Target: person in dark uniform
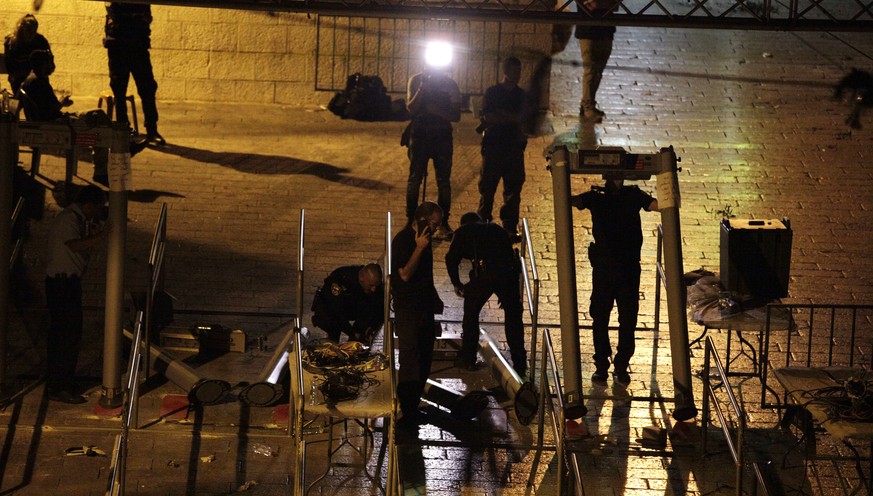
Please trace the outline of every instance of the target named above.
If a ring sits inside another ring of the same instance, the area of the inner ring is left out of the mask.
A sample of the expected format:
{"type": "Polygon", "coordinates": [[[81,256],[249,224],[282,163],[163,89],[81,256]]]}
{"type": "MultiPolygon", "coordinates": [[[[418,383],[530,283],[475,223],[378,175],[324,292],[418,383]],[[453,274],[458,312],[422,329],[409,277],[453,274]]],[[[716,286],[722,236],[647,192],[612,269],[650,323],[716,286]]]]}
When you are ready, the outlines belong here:
{"type": "Polygon", "coordinates": [[[126,4],[113,1],[106,6],[105,35],[103,42],[108,54],[110,85],[115,100],[116,120],[120,122],[128,122],[126,99],[129,80],[132,74],[140,98],[144,117],[147,139],[150,144],[161,145],[167,143],[157,130],[158,114],[156,104],[156,93],[158,86],[155,80],[150,59],[150,26],[152,19],[150,4],[126,4]]]}
{"type": "MultiPolygon", "coordinates": [[[[110,118],[101,110],[97,109],[81,114],[71,113],[65,114],[60,110],[73,104],[72,100],[66,95],[61,101],[56,96],[49,78],[55,69],[54,57],[50,51],[44,50],[36,50],[31,55],[32,72],[22,84],[21,89],[27,96],[23,106],[26,119],[32,121],[41,122],[62,119],[80,119],[89,126],[107,126],[111,124],[110,118]]],[[[93,181],[108,186],[108,170],[109,152],[107,148],[97,147],[90,147],[94,166],[93,181]]],[[[129,143],[129,153],[134,156],[146,147],[146,141],[140,137],[131,136],[129,143]]]]}
{"type": "Polygon", "coordinates": [[[408,84],[407,107],[412,119],[409,129],[408,152],[410,164],[406,196],[406,215],[411,220],[419,202],[419,191],[426,172],[429,160],[433,160],[438,192],[438,203],[443,212],[442,223],[433,234],[437,239],[451,239],[452,230],[448,223],[451,203],[451,174],[453,155],[452,122],[460,122],[460,111],[461,99],[458,85],[445,71],[430,68],[411,77],[408,84]]]}
{"type": "Polygon", "coordinates": [[[14,32],[6,36],[4,43],[4,57],[9,80],[13,94],[17,93],[21,85],[31,72],[32,68],[30,61],[30,56],[33,51],[38,50],[50,51],[50,45],[46,38],[38,32],[38,20],[31,14],[25,14],[17,23],[14,32]]]}
{"type": "Polygon", "coordinates": [[[517,242],[521,240],[518,231],[520,196],[525,179],[524,156],[527,140],[520,127],[524,111],[526,94],[518,85],[521,75],[521,61],[514,57],[509,57],[501,64],[504,76],[502,82],[487,89],[483,100],[482,115],[484,131],[481,148],[482,158],[482,167],[478,187],[480,195],[478,214],[486,223],[491,221],[495,193],[499,182],[503,179],[503,205],[500,210],[500,218],[512,241],[517,242]]]}
{"type": "Polygon", "coordinates": [[[384,290],[382,284],[382,270],[378,264],[371,263],[366,265],[346,266],[338,268],[325,278],[323,286],[317,290],[312,307],[312,323],[326,332],[329,339],[335,342],[339,341],[341,334],[346,334],[350,340],[370,344],[375,334],[384,322],[384,290]]]}
{"type": "Polygon", "coordinates": [[[514,370],[524,378],[527,368],[527,355],[524,345],[523,310],[519,286],[520,264],[507,232],[496,224],[483,222],[475,211],[462,215],[461,225],[457,230],[445,258],[448,273],[457,295],[464,298],[462,348],[456,365],[462,368],[475,369],[479,337],[479,313],[492,294],[496,294],[505,315],[505,332],[514,370]],[[459,265],[462,259],[472,260],[472,267],[469,283],[462,284],[459,274],[459,265]]]}
{"type": "Polygon", "coordinates": [[[443,304],[434,285],[433,270],[432,234],[442,223],[442,211],[438,204],[431,202],[424,202],[414,211],[412,221],[392,239],[392,264],[391,281],[396,333],[398,337],[399,364],[397,396],[402,416],[398,423],[398,427],[409,429],[417,428],[424,418],[418,407],[431,367],[435,339],[434,316],[443,312],[443,304]]]}
{"type": "Polygon", "coordinates": [[[106,195],[98,186],[88,185],[80,191],[73,202],[53,219],[49,228],[47,249],[48,257],[46,268],[45,290],[50,319],[50,325],[47,337],[47,394],[49,399],[66,403],[79,404],[86,401],[81,395],[74,381],[83,329],[82,289],[81,278],[87,268],[91,252],[105,245],[109,228],[101,228],[98,222],[106,202],[106,195]]]}
{"type": "Polygon", "coordinates": [[[577,208],[590,210],[592,218],[594,242],[589,245],[588,255],[593,271],[593,284],[589,310],[593,323],[594,357],[595,371],[592,377],[593,382],[604,384],[608,376],[609,360],[612,355],[608,331],[609,320],[614,301],[618,307],[619,339],[616,353],[612,362],[616,384],[627,386],[630,382],[628,366],[635,349],[634,337],[639,309],[640,269],[640,256],[643,239],[639,210],[658,211],[658,201],[635,186],[623,186],[623,180],[607,180],[605,187],[592,187],[591,191],[571,197],[571,204],[577,208]]]}

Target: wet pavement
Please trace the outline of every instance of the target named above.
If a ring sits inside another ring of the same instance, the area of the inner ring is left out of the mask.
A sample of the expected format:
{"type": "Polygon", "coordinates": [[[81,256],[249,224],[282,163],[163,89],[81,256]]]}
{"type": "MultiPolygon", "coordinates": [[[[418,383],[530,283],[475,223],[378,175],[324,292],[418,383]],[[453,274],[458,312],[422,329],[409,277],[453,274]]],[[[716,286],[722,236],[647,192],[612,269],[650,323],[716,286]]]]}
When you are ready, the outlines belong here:
{"type": "MultiPolygon", "coordinates": [[[[157,376],[145,384],[139,419],[129,445],[127,494],[285,494],[289,492],[293,447],[287,432],[287,411],[279,407],[247,407],[236,399],[243,386],[257,378],[289,326],[296,296],[296,263],[300,208],[306,215],[304,326],[315,287],[336,266],[380,259],[383,252],[386,211],[394,212],[396,230],[403,210],[407,160],[398,142],[404,122],[345,122],[320,108],[161,102],[161,126],[170,145],[136,155],[128,225],[127,281],[131,292],[143,287],[150,237],[163,203],[169,205],[165,289],[173,295],[177,326],[216,324],[247,331],[247,351],[213,356],[177,353],[200,377],[226,380],[233,388],[220,404],[188,409],[182,388],[157,376]]],[[[719,222],[726,211],[741,219],[790,218],[793,235],[789,302],[862,304],[873,302],[873,217],[869,187],[873,123],[854,131],[843,123],[850,108],[830,98],[832,85],[851,67],[870,67],[873,40],[861,34],[736,32],[621,28],[598,99],[608,117],[597,126],[578,122],[579,56],[574,41],[556,60],[552,72],[551,133],[530,140],[526,154],[527,181],[521,198],[540,277],[539,325],[550,329],[560,352],[556,260],[550,175],[541,152],[557,133],[577,130],[586,141],[648,154],[672,145],[682,160],[680,173],[682,246],[685,269],[719,270],[719,222]]],[[[674,428],[669,416],[673,391],[665,310],[655,329],[655,263],[657,214],[644,214],[643,282],[639,332],[630,388],[591,387],[590,330],[582,329],[582,373],[590,437],[571,445],[578,455],[586,495],[735,494],[735,473],[723,436],[714,427],[704,454],[699,429],[674,428]],[[645,426],[669,428],[668,445],[654,449],[640,442],[645,426]]],[[[79,366],[90,402],[76,406],[47,401],[39,378],[44,360],[45,323],[40,284],[46,221],[32,221],[24,260],[32,291],[18,292],[10,339],[10,391],[19,392],[0,414],[4,442],[0,456],[3,494],[103,494],[108,476],[108,456],[65,456],[66,448],[93,445],[110,454],[121,420],[97,409],[102,358],[102,317],[98,310],[86,312],[87,332],[79,366]]],[[[490,407],[476,420],[458,423],[434,407],[418,439],[401,439],[400,456],[405,481],[435,495],[556,494],[559,481],[552,428],[544,426],[544,449],[537,451],[539,425],[521,426],[489,372],[460,373],[447,361],[435,361],[433,379],[460,391],[486,390],[490,407]]],[[[747,411],[749,456],[763,462],[787,492],[827,495],[850,494],[858,479],[851,464],[832,462],[803,463],[802,450],[789,450],[794,438],[777,428],[777,413],[755,405],[760,383],[756,377],[731,379],[747,411]]],[[[452,223],[478,203],[478,142],[473,115],[465,114],[455,133],[452,223]]],[[[371,481],[355,468],[338,467],[309,494],[378,494],[371,481]]],[[[574,216],[581,325],[588,325],[587,300],[591,274],[583,252],[592,228],[589,215],[574,216]]],[[[445,333],[458,333],[462,308],[440,263],[435,277],[445,306],[445,333]]],[[[84,280],[87,306],[102,305],[106,257],[96,257],[84,280]]],[[[325,468],[325,434],[310,434],[305,479],[314,481],[325,468]]],[[[375,451],[367,455],[369,471],[384,474],[380,433],[374,433],[375,451]]],[[[63,159],[46,155],[41,172],[49,179],[63,178],[63,159]]],[[[494,298],[482,313],[483,322],[499,322],[502,316],[494,298]]],[[[585,190],[600,178],[573,176],[573,192],[585,190]]],[[[693,372],[701,371],[704,349],[697,343],[691,350],[693,372]]],[[[366,433],[352,424],[346,438],[356,446],[366,433]]],[[[483,326],[506,348],[499,324],[483,326]]],[[[337,458],[352,463],[357,455],[346,446],[337,458]]],[[[700,406],[703,382],[694,377],[695,399],[700,406]]],[[[723,350],[726,332],[709,331],[723,350]]],[[[59,210],[48,195],[46,220],[59,210]]],[[[740,372],[752,366],[743,359],[731,365],[740,372]]],[[[75,111],[97,105],[82,97],[75,111]]],[[[434,259],[441,260],[448,245],[437,245],[434,259]]],[[[79,175],[89,179],[91,165],[82,163],[79,175]]],[[[426,192],[433,198],[436,188],[431,175],[426,192]]],[[[689,322],[692,339],[704,329],[689,322]]],[[[654,180],[640,185],[653,192],[654,180]]]]}

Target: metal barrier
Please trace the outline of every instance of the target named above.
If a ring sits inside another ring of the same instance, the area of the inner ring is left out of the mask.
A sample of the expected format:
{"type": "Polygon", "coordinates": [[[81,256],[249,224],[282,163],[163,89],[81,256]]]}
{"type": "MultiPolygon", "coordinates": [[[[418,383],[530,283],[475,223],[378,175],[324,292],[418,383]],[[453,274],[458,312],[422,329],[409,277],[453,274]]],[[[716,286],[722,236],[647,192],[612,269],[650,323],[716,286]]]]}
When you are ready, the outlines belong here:
{"type": "MultiPolygon", "coordinates": [[[[20,196],[12,212],[10,225],[13,233],[15,231],[15,226],[22,214],[24,206],[24,198],[20,196]]],[[[14,242],[11,250],[9,264],[10,270],[14,267],[19,255],[24,241],[22,237],[18,237],[14,242]]]]}
{"type": "MultiPolygon", "coordinates": [[[[559,471],[566,468],[569,478],[566,482],[568,486],[572,483],[575,495],[583,495],[581,473],[578,469],[579,463],[566,463],[565,442],[565,412],[561,381],[559,374],[550,332],[544,328],[543,335],[541,372],[540,379],[540,400],[539,409],[541,413],[538,427],[537,450],[542,451],[544,447],[544,430],[547,410],[556,441],[556,466],[559,471]],[[554,404],[553,397],[557,399],[557,408],[554,404]]],[[[562,474],[558,474],[560,479],[556,492],[556,496],[563,496],[565,483],[562,474]]],[[[569,455],[575,458],[575,454],[569,455]]]]}
{"type": "Polygon", "coordinates": [[[536,368],[538,321],[538,307],[540,282],[533,250],[527,218],[522,218],[522,224],[523,232],[522,247],[520,254],[521,267],[523,279],[524,293],[527,302],[531,320],[531,342],[529,372],[529,378],[532,383],[536,384],[535,378],[536,368]]]}
{"type": "MultiPolygon", "coordinates": [[[[152,318],[154,306],[154,300],[155,292],[163,287],[163,279],[162,268],[166,245],[167,203],[163,203],[160,215],[155,227],[151,245],[148,263],[149,285],[146,294],[146,301],[144,321],[145,333],[145,342],[151,343],[153,338],[151,335],[152,329],[152,318]]],[[[150,347],[146,347],[145,356],[146,377],[149,377],[151,372],[150,357],[151,352],[150,347]]]]}
{"type": "Polygon", "coordinates": [[[761,408],[781,408],[785,403],[785,394],[781,398],[768,383],[770,376],[768,372],[772,368],[795,366],[800,367],[828,367],[837,365],[873,369],[873,305],[813,304],[769,304],[767,310],[763,340],[761,372],[761,408]],[[790,319],[789,329],[782,338],[774,325],[777,314],[790,319]],[[777,403],[767,403],[766,394],[768,390],[777,398],[777,403]]]}
{"type": "MultiPolygon", "coordinates": [[[[735,464],[736,474],[735,486],[737,496],[741,496],[744,492],[743,487],[743,477],[745,468],[743,440],[746,428],[746,422],[745,411],[740,407],[736,397],[728,381],[728,376],[711,337],[707,336],[705,343],[704,375],[703,416],[702,420],[703,440],[702,446],[704,457],[707,453],[708,431],[708,425],[710,421],[710,401],[712,401],[731,454],[735,464]],[[715,394],[715,389],[720,384],[724,386],[732,412],[738,422],[736,441],[732,438],[725,413],[715,394]],[[714,377],[712,365],[714,363],[716,375],[714,377]],[[719,382],[712,382],[715,378],[719,382]]],[[[764,496],[768,496],[770,492],[766,481],[757,462],[750,462],[750,467],[755,477],[751,495],[756,496],[760,490],[764,496]]]]}
{"type": "Polygon", "coordinates": [[[142,366],[143,316],[143,311],[137,313],[127,375],[127,384],[123,391],[124,399],[122,414],[122,429],[120,434],[116,436],[106,493],[107,496],[123,496],[125,492],[125,482],[128,439],[131,425],[136,425],[137,419],[139,379],[142,366]]]}

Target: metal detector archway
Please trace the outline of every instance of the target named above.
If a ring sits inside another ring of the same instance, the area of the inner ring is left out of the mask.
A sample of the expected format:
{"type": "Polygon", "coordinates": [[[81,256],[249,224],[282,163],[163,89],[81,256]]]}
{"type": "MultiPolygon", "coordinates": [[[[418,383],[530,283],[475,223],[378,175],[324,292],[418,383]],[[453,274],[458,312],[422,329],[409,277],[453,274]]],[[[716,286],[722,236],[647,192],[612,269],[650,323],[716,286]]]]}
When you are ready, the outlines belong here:
{"type": "MultiPolygon", "coordinates": [[[[75,148],[81,144],[110,149],[109,166],[109,220],[114,227],[109,236],[107,254],[106,291],[102,390],[100,405],[112,409],[122,404],[121,364],[123,308],[124,256],[127,227],[127,192],[130,187],[129,125],[125,123],[113,123],[107,126],[87,126],[83,121],[20,122],[15,112],[0,112],[0,198],[11,198],[12,184],[12,172],[17,164],[19,145],[60,149],[74,154],[75,148]]],[[[8,261],[11,239],[11,202],[5,202],[0,212],[0,256],[8,262],[0,265],[0,301],[7,301],[9,293],[8,261]]],[[[9,315],[5,309],[0,314],[0,386],[5,381],[6,367],[5,357],[9,315]]],[[[72,173],[69,162],[65,182],[70,183],[72,173]]]]}
{"type": "Polygon", "coordinates": [[[664,234],[664,277],[667,295],[675,406],[672,415],[676,420],[687,420],[697,416],[692,387],[687,322],[685,311],[685,288],[682,280],[683,272],[679,215],[678,160],[672,146],[651,154],[634,154],[617,147],[600,147],[593,150],[581,148],[578,136],[574,132],[557,136],[546,152],[552,174],[561,332],[565,394],[565,418],[581,418],[586,412],[582,396],[580,346],[575,253],[570,195],[570,174],[602,175],[606,179],[643,180],[655,175],[657,182],[657,196],[664,234]]]}

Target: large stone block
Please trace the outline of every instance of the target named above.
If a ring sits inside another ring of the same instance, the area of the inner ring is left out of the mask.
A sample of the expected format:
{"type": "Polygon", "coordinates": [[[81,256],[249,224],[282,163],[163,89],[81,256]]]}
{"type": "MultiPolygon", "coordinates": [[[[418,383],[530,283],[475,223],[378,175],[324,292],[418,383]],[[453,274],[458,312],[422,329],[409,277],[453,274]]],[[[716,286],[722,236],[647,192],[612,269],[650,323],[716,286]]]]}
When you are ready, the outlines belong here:
{"type": "Polygon", "coordinates": [[[252,80],[256,78],[255,66],[256,54],[248,53],[210,52],[209,59],[208,74],[210,78],[226,80],[252,80]]]}

